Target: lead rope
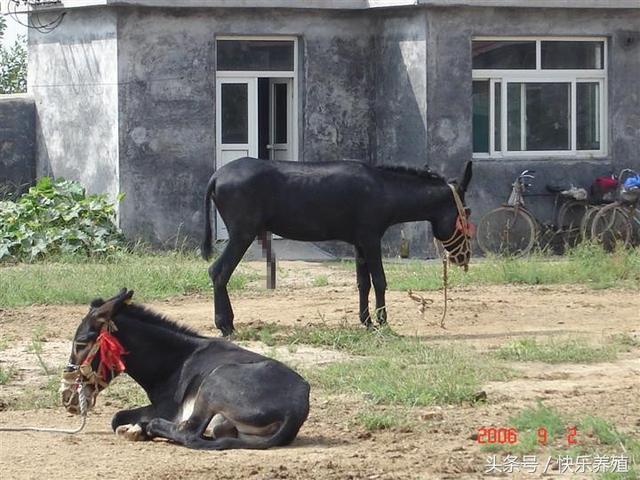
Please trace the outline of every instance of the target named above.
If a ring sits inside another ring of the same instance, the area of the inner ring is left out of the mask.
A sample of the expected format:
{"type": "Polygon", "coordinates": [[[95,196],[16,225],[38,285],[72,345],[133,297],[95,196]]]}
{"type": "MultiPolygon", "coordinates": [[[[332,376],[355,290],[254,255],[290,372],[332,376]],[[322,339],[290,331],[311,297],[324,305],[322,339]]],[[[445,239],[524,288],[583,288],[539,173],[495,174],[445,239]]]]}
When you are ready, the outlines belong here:
{"type": "Polygon", "coordinates": [[[0,428],[0,431],[19,432],[27,431],[53,433],[76,434],[83,430],[86,424],[87,410],[87,400],[84,391],[83,385],[79,380],[77,384],[78,394],[78,399],[82,420],[80,426],[75,429],[61,429],[51,428],[29,427],[6,427],[0,428]]]}
{"type": "MultiPolygon", "coordinates": [[[[450,255],[456,256],[461,254],[470,253],[470,248],[469,241],[466,235],[468,231],[468,222],[465,213],[463,204],[457,193],[456,189],[453,185],[449,184],[448,185],[452,192],[458,213],[462,229],[463,240],[451,253],[445,248],[457,240],[457,230],[454,231],[450,238],[444,241],[439,241],[434,237],[433,239],[436,252],[440,251],[438,244],[442,247],[443,279],[443,284],[444,306],[440,324],[441,328],[446,329],[445,323],[448,307],[448,267],[450,255]]],[[[465,264],[465,270],[469,267],[465,264]]]]}
{"type": "MultiPolygon", "coordinates": [[[[445,321],[447,313],[448,307],[448,275],[449,253],[443,248],[442,262],[443,268],[443,284],[444,306],[440,324],[441,329],[446,329],[445,325],[445,321]]],[[[439,252],[438,241],[434,238],[434,245],[437,253],[439,252]]]]}

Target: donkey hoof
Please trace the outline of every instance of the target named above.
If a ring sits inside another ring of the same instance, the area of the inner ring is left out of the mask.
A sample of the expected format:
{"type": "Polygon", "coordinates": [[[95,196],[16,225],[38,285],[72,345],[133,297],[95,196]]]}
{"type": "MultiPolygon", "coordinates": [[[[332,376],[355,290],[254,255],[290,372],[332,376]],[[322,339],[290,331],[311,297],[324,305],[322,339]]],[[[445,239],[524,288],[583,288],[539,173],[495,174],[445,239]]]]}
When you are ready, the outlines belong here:
{"type": "Polygon", "coordinates": [[[233,339],[235,331],[235,329],[231,328],[229,329],[221,329],[222,338],[223,337],[229,340],[233,339]]]}
{"type": "Polygon", "coordinates": [[[133,441],[140,441],[146,438],[145,432],[143,430],[141,425],[137,424],[133,425],[128,423],[127,425],[121,425],[117,427],[115,432],[117,436],[126,440],[133,441]]]}

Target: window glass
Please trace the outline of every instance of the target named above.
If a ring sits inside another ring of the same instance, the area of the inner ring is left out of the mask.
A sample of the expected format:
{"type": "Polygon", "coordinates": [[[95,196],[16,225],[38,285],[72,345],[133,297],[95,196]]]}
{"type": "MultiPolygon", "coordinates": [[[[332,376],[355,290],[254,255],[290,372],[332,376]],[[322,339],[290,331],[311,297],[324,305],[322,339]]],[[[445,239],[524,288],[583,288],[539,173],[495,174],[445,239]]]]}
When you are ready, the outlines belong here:
{"type": "Polygon", "coordinates": [[[473,145],[473,152],[482,153],[489,153],[489,81],[473,81],[473,145]]]}
{"type": "Polygon", "coordinates": [[[577,110],[576,114],[577,140],[577,150],[600,150],[600,115],[599,111],[600,101],[599,84],[594,82],[584,83],[581,82],[576,84],[576,104],[577,110]]]}
{"type": "Polygon", "coordinates": [[[526,149],[531,151],[550,150],[570,150],[570,95],[571,83],[529,83],[525,85],[526,105],[526,149]]]}
{"type": "Polygon", "coordinates": [[[223,83],[221,86],[221,110],[222,132],[221,130],[222,143],[227,144],[244,144],[248,143],[248,85],[245,83],[223,83]]]}
{"type": "Polygon", "coordinates": [[[294,71],[294,42],[281,40],[217,40],[217,69],[229,71],[294,71]]]}
{"type": "Polygon", "coordinates": [[[507,142],[508,150],[513,151],[519,151],[523,149],[522,144],[522,104],[521,97],[522,87],[522,83],[507,83],[507,142]]]}
{"type": "Polygon", "coordinates": [[[600,41],[541,41],[541,67],[544,69],[604,69],[604,64],[603,58],[604,50],[604,44],[600,41]]]}
{"type": "Polygon", "coordinates": [[[494,85],[494,128],[495,132],[494,139],[494,150],[499,151],[501,150],[501,92],[502,94],[501,86],[501,82],[495,82],[494,85]]]}
{"type": "Polygon", "coordinates": [[[275,117],[274,126],[275,131],[274,134],[274,139],[275,143],[287,143],[288,123],[287,114],[287,84],[283,83],[276,83],[274,86],[274,113],[275,117]]]}
{"type": "Polygon", "coordinates": [[[523,151],[570,150],[570,83],[508,83],[508,149],[512,151],[523,151]]]}
{"type": "Polygon", "coordinates": [[[536,45],[535,41],[472,41],[472,65],[474,69],[536,69],[536,45]]]}

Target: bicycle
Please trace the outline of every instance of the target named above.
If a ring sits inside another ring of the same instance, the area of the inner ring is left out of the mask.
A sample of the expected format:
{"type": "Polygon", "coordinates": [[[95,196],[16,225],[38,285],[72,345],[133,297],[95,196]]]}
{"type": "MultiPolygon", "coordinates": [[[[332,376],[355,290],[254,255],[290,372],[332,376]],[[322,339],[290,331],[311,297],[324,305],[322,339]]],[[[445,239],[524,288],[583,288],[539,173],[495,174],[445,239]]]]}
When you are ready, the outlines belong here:
{"type": "Polygon", "coordinates": [[[599,243],[608,251],[612,251],[617,245],[625,247],[640,240],[640,185],[625,186],[628,179],[640,178],[637,172],[629,169],[623,169],[618,177],[619,183],[618,197],[616,201],[601,208],[594,217],[590,229],[590,237],[592,241],[599,243]]]}
{"type": "Polygon", "coordinates": [[[524,194],[531,185],[529,181],[534,179],[534,171],[524,170],[513,182],[511,192],[506,204],[491,211],[482,217],[477,227],[476,236],[479,248],[486,254],[498,254],[514,256],[525,255],[531,251],[542,232],[550,232],[552,236],[561,235],[566,246],[574,245],[579,239],[580,223],[588,206],[585,190],[581,189],[547,186],[547,190],[556,194],[554,209],[557,213],[555,225],[546,225],[538,221],[531,211],[525,207],[524,194]],[[558,208],[558,199],[563,199],[562,205],[558,208]]]}

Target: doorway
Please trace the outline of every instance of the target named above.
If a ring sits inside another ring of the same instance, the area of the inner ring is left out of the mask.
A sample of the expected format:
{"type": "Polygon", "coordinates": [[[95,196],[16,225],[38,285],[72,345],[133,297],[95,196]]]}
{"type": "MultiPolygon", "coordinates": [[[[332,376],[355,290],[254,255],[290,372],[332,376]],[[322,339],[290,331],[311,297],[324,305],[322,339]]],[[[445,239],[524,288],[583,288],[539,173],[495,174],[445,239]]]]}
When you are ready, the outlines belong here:
{"type": "MultiPolygon", "coordinates": [[[[225,37],[217,39],[216,84],[216,169],[235,159],[245,156],[257,157],[266,160],[297,161],[297,87],[295,82],[297,63],[297,40],[293,38],[280,38],[225,37]]],[[[217,214],[216,223],[216,239],[227,239],[228,234],[221,218],[217,214]]]]}

